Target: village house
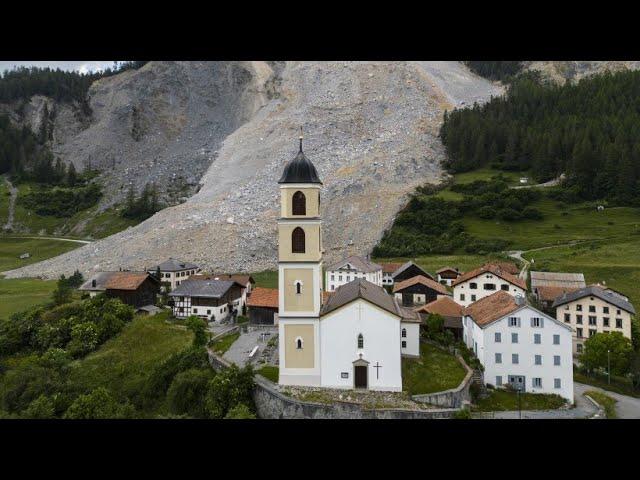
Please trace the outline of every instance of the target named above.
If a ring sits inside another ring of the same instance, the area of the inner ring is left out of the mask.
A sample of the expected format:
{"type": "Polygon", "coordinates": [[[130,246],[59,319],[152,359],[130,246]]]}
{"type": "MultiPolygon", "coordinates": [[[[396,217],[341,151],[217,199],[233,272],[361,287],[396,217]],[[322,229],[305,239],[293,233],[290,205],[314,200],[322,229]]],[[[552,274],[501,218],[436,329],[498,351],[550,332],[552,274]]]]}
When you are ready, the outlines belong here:
{"type": "Polygon", "coordinates": [[[501,267],[495,264],[487,264],[463,274],[456,280],[452,284],[454,291],[454,300],[458,303],[464,306],[468,306],[473,303],[494,293],[499,290],[503,290],[513,296],[520,296],[525,297],[527,288],[525,280],[518,278],[502,269],[501,267]]]}
{"type": "Polygon", "coordinates": [[[382,285],[382,266],[370,261],[368,258],[357,256],[351,256],[330,266],[325,269],[325,284],[328,291],[334,291],[340,286],[358,278],[363,278],[370,282],[380,286],[382,285]]]}
{"type": "Polygon", "coordinates": [[[100,272],[95,274],[78,288],[82,292],[88,293],[90,297],[103,293],[110,298],[117,298],[124,303],[137,308],[149,305],[154,305],[158,294],[160,290],[160,283],[154,276],[144,272],[119,271],[115,272],[100,272]]]}
{"type": "Polygon", "coordinates": [[[248,298],[251,294],[255,284],[255,280],[248,274],[199,274],[191,277],[195,279],[216,280],[222,280],[233,281],[243,286],[240,302],[239,312],[243,315],[245,315],[248,298]]]}
{"type": "Polygon", "coordinates": [[[430,279],[435,280],[433,276],[411,261],[408,261],[402,265],[395,271],[393,272],[392,276],[394,284],[408,279],[417,276],[421,275],[430,279]]]}
{"type": "Polygon", "coordinates": [[[393,273],[403,265],[399,263],[383,263],[382,266],[383,277],[382,284],[384,286],[393,286],[394,282],[393,277],[393,273]]]}
{"type": "Polygon", "coordinates": [[[395,283],[393,289],[394,296],[403,307],[413,307],[432,302],[441,296],[446,296],[450,295],[447,289],[441,284],[431,279],[421,275],[419,275],[403,281],[395,283]]]}
{"type": "Polygon", "coordinates": [[[278,271],[279,384],[284,385],[318,386],[334,388],[402,391],[401,355],[419,356],[419,315],[398,305],[397,301],[381,287],[361,277],[337,287],[328,297],[323,293],[321,220],[320,213],[320,191],[322,183],[313,164],[304,155],[300,138],[300,150],[296,157],[287,164],[280,181],[281,214],[277,224],[278,234],[278,271]]]}
{"type": "Polygon", "coordinates": [[[146,271],[155,276],[159,270],[160,274],[160,280],[163,286],[168,285],[172,291],[185,280],[199,272],[200,268],[195,264],[187,262],[183,262],[172,258],[169,258],[168,260],[146,271]]]}
{"type": "Polygon", "coordinates": [[[514,297],[505,291],[498,291],[489,296],[482,298],[465,309],[463,320],[463,341],[475,354],[484,368],[484,382],[499,387],[508,385],[523,392],[557,394],[573,403],[573,370],[571,328],[567,325],[526,304],[525,298],[521,296],[514,297]]]}
{"type": "Polygon", "coordinates": [[[444,329],[452,332],[455,339],[462,339],[463,332],[462,321],[464,307],[457,303],[449,296],[439,296],[438,299],[417,308],[415,310],[421,317],[423,325],[425,323],[428,316],[432,314],[440,315],[444,321],[444,329]]]}
{"type": "Polygon", "coordinates": [[[256,287],[247,301],[249,321],[253,324],[257,324],[278,325],[278,304],[279,294],[277,289],[256,287]]]}
{"type": "Polygon", "coordinates": [[[613,332],[621,332],[626,338],[631,338],[631,320],[635,313],[634,307],[627,298],[619,293],[600,285],[592,285],[557,297],[552,306],[555,310],[557,320],[564,323],[572,329],[573,337],[573,354],[582,353],[585,340],[596,333],[613,332]]]}
{"type": "Polygon", "coordinates": [[[551,309],[552,305],[556,298],[566,293],[570,293],[579,289],[586,287],[585,279],[583,273],[570,273],[548,272],[530,271],[531,290],[535,297],[544,309],[551,309]]]}
{"type": "Polygon", "coordinates": [[[456,268],[448,267],[444,267],[435,272],[437,276],[437,281],[442,284],[449,286],[451,286],[452,282],[456,280],[462,273],[456,268]]]}
{"type": "Polygon", "coordinates": [[[178,318],[184,318],[195,315],[213,323],[235,318],[240,311],[243,286],[233,281],[225,280],[195,279],[191,278],[184,281],[173,291],[169,293],[170,301],[174,316],[178,318]]]}

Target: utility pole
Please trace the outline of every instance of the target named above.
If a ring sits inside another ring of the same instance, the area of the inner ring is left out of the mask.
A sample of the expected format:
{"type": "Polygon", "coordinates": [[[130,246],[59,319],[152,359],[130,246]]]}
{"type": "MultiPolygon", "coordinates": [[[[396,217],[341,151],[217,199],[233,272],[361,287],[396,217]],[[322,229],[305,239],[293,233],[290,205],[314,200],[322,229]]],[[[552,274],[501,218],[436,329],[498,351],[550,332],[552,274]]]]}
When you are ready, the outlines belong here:
{"type": "Polygon", "coordinates": [[[607,367],[608,379],[608,384],[610,384],[610,351],[608,348],[607,352],[608,368],[607,367]]]}

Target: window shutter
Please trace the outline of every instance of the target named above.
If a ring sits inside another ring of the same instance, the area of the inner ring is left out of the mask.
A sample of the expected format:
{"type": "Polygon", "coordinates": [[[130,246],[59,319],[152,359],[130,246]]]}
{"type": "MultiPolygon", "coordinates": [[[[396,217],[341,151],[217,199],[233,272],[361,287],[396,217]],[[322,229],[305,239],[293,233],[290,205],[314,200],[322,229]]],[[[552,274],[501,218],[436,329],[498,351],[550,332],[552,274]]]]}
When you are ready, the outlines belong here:
{"type": "Polygon", "coordinates": [[[540,327],[543,328],[544,326],[544,318],[541,317],[540,320],[540,327]]]}
{"type": "Polygon", "coordinates": [[[534,327],[535,319],[533,317],[530,319],[531,325],[531,327],[534,327]]]}
{"type": "Polygon", "coordinates": [[[521,321],[520,317],[517,317],[517,327],[521,327],[521,321]]]}

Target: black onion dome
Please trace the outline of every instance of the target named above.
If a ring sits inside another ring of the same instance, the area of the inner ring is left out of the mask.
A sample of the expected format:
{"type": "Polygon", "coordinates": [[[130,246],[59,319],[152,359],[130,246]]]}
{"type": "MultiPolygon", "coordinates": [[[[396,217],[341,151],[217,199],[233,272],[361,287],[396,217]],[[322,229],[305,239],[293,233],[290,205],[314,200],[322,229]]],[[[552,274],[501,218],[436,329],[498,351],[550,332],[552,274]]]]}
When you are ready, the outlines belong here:
{"type": "Polygon", "coordinates": [[[307,183],[322,184],[315,167],[311,161],[307,159],[301,149],[293,160],[286,165],[283,173],[278,183],[307,183]]]}

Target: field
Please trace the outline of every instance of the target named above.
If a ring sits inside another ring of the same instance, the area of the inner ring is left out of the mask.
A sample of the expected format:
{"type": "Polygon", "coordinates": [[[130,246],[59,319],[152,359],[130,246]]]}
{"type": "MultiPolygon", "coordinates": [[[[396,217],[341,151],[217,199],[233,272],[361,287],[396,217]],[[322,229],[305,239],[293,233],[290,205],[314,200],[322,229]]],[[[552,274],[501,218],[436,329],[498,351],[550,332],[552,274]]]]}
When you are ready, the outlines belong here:
{"type": "Polygon", "coordinates": [[[56,286],[56,281],[45,281],[37,279],[27,279],[0,279],[0,320],[8,319],[11,314],[25,310],[34,305],[45,303],[51,300],[51,295],[56,286]]]}
{"type": "MultiPolygon", "coordinates": [[[[453,184],[464,184],[471,183],[478,180],[488,181],[494,176],[501,175],[505,178],[510,186],[514,186],[519,185],[519,181],[520,177],[527,176],[527,172],[508,172],[487,168],[483,168],[474,171],[461,173],[454,175],[453,184]]],[[[453,192],[449,187],[438,192],[436,196],[444,199],[453,201],[462,199],[463,195],[457,192],[453,192]]]]}
{"type": "Polygon", "coordinates": [[[185,348],[191,343],[193,335],[184,327],[167,321],[168,313],[162,313],[154,316],[136,316],[132,322],[125,327],[121,333],[108,341],[97,350],[81,360],[73,362],[70,378],[73,383],[86,390],[102,386],[107,388],[120,398],[134,395],[140,391],[153,367],[171,355],[185,348]]]}
{"type": "Polygon", "coordinates": [[[591,242],[570,247],[560,247],[532,252],[524,255],[528,259],[533,258],[535,262],[532,268],[554,271],[579,272],[584,273],[587,284],[605,281],[607,285],[627,295],[636,308],[640,308],[640,235],[636,235],[626,239],[617,239],[617,241],[605,241],[591,242]]]}
{"type": "Polygon", "coordinates": [[[422,343],[420,347],[421,359],[402,358],[402,365],[403,390],[412,395],[437,392],[455,388],[460,384],[466,375],[466,371],[456,357],[433,345],[422,343]]]}
{"type": "Polygon", "coordinates": [[[251,274],[256,283],[256,286],[266,288],[278,288],[278,270],[268,270],[251,274]]]}
{"type": "MultiPolygon", "coordinates": [[[[517,393],[504,390],[505,389],[491,390],[487,397],[477,401],[474,410],[481,411],[513,411],[518,410],[518,397],[517,393]]],[[[558,395],[546,394],[522,393],[520,396],[520,406],[521,410],[536,410],[557,409],[564,405],[567,401],[558,395]]]]}
{"type": "Polygon", "coordinates": [[[46,239],[34,239],[6,236],[0,236],[0,272],[17,268],[41,261],[61,254],[82,246],[80,243],[46,239]],[[30,253],[30,258],[22,260],[18,257],[24,253],[30,253]]]}

